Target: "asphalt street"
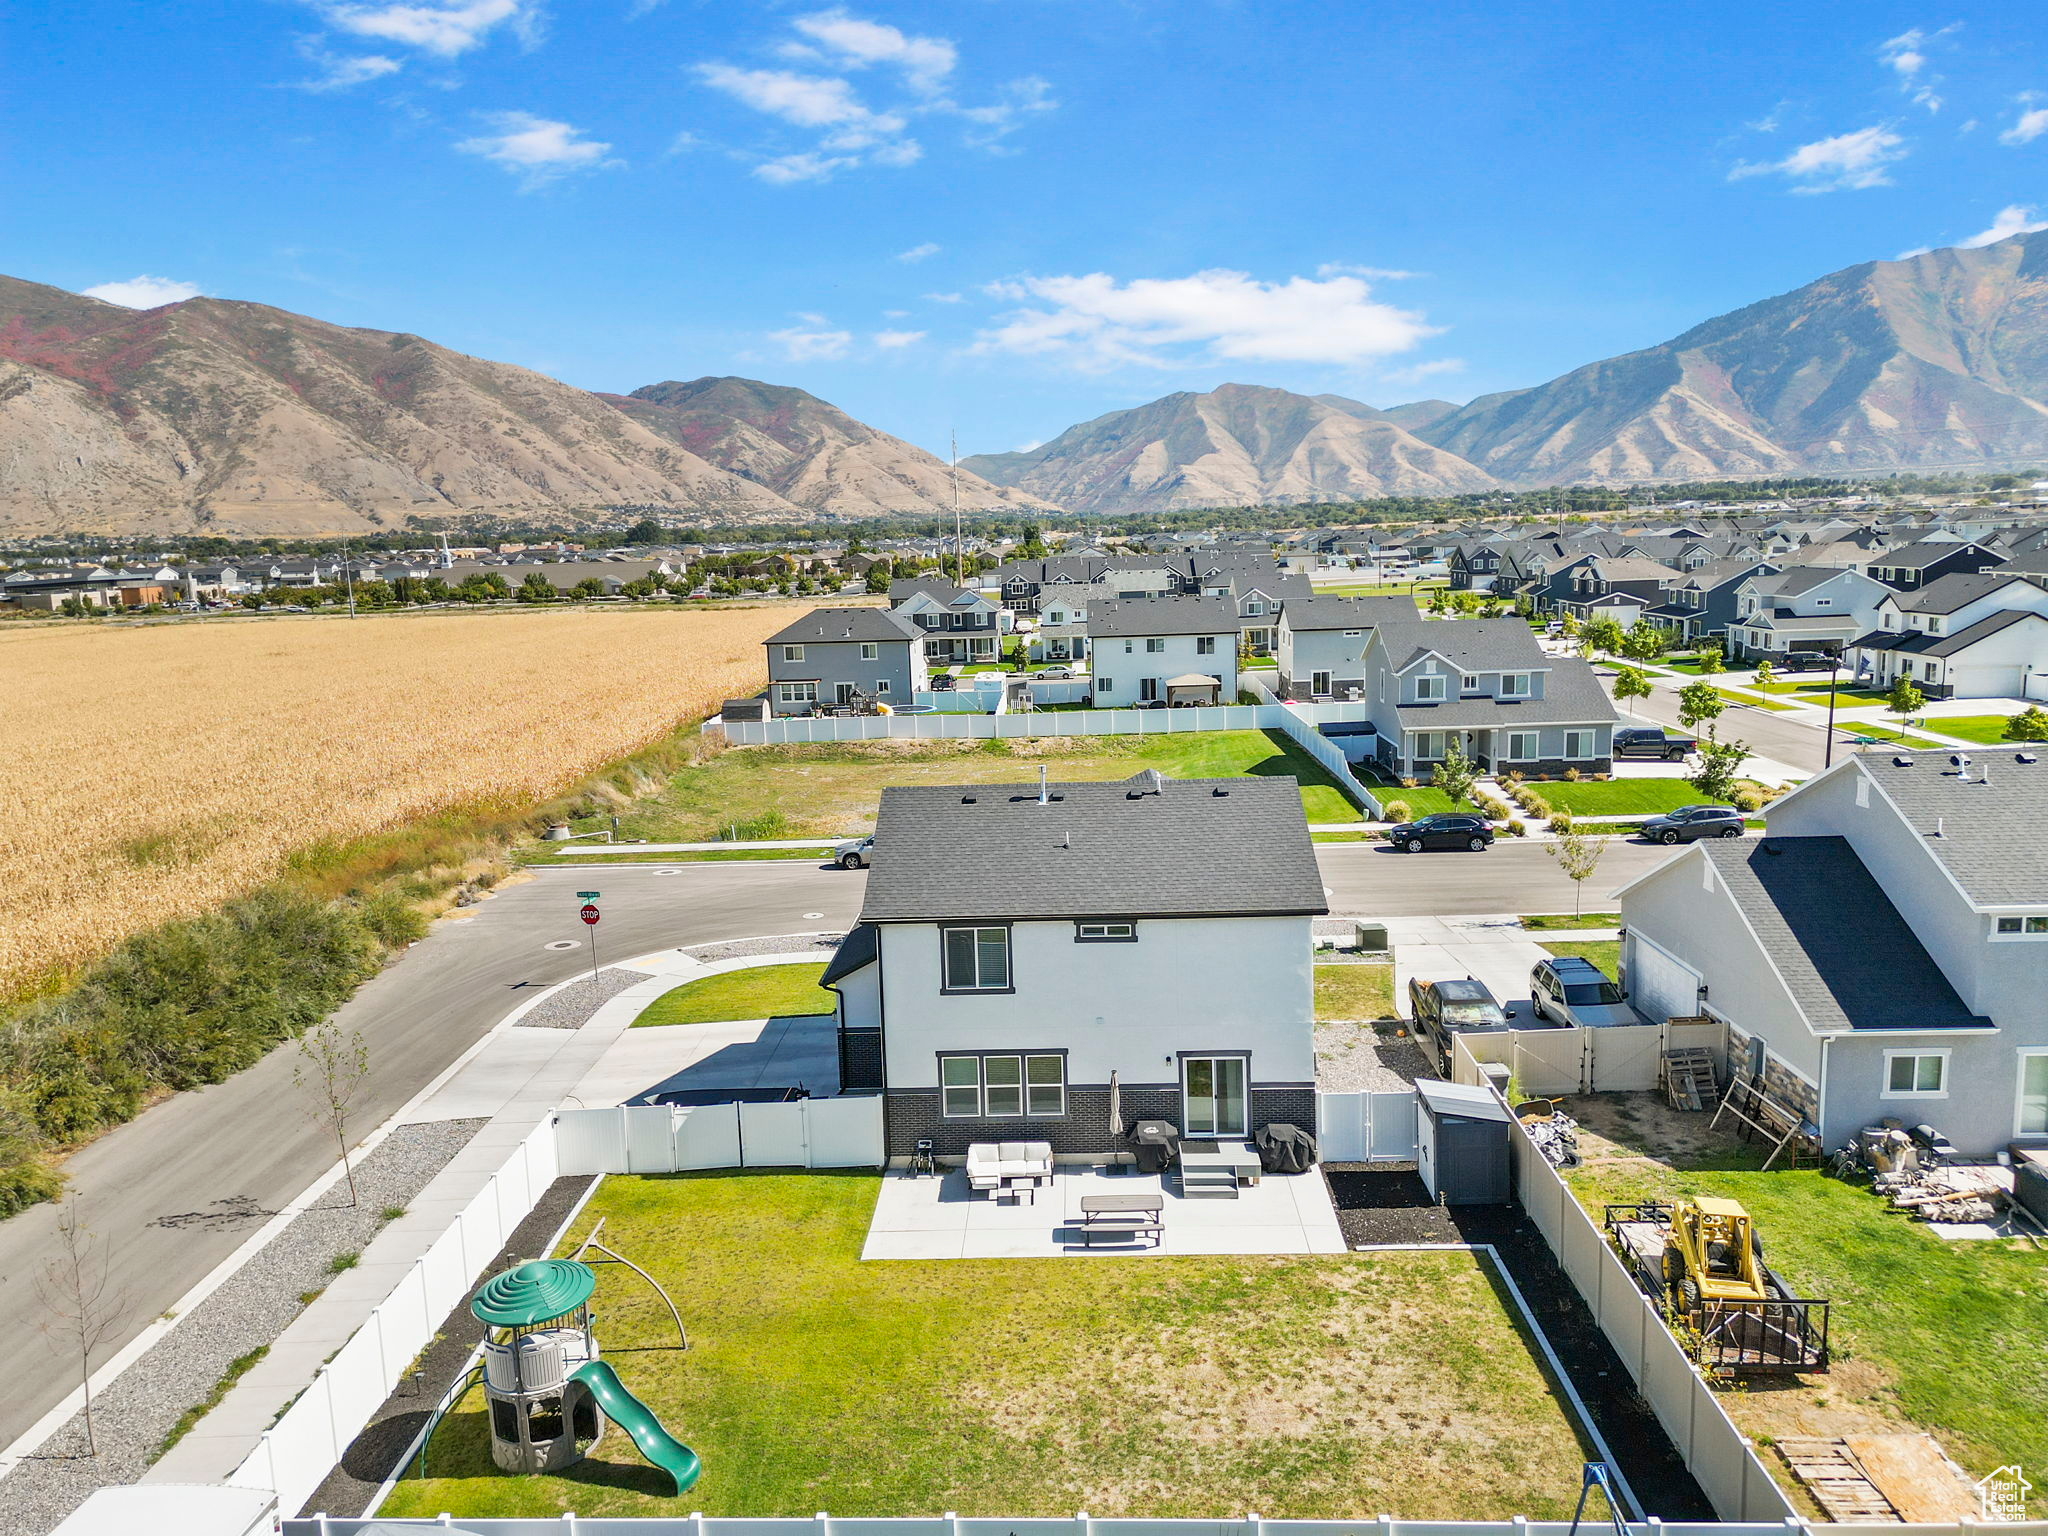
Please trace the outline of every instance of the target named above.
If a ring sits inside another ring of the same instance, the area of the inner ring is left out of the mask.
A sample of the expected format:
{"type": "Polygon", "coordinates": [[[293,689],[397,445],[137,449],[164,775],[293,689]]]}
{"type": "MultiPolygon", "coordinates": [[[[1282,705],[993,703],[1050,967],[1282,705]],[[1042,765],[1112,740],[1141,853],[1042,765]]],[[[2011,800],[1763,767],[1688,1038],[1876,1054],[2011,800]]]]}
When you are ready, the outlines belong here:
{"type": "MultiPolygon", "coordinates": [[[[846,928],[856,916],[866,877],[800,862],[706,862],[661,866],[547,868],[448,920],[361,990],[337,1017],[363,1036],[373,1067],[354,1120],[365,1133],[392,1115],[534,990],[575,976],[590,964],[575,891],[601,890],[600,963],[727,939],[846,928]]],[[[73,1156],[68,1169],[87,1224],[106,1243],[112,1288],[126,1297],[123,1325],[102,1354],[113,1354],[333,1164],[333,1151],[292,1082],[295,1051],[283,1048],[228,1082],[170,1098],[73,1156]]],[[[1572,910],[1573,887],[1538,845],[1504,842],[1486,853],[1394,854],[1373,843],[1319,847],[1333,912],[1393,916],[1572,910]]],[[[47,1205],[0,1225],[0,1357],[13,1360],[12,1388],[0,1406],[0,1445],[12,1441],[77,1384],[42,1329],[34,1282],[53,1253],[54,1208],[47,1205]]],[[[1584,894],[1587,909],[1603,908],[1609,891],[1667,855],[1663,849],[1614,842],[1584,894]]],[[[1215,878],[1198,862],[1190,862],[1189,879],[1215,878]]]]}
{"type": "MultiPolygon", "coordinates": [[[[1824,715],[1766,710],[1751,704],[1731,702],[1716,724],[1721,738],[1744,741],[1755,755],[1812,773],[1822,769],[1827,735],[1824,715]]],[[[1617,702],[1625,727],[1632,713],[1636,723],[1655,723],[1679,732],[1676,689],[1660,688],[1648,698],[1629,701],[1626,710],[1617,702]]],[[[1836,727],[1834,757],[1855,749],[1848,744],[1852,730],[1836,727]]],[[[1735,681],[1746,679],[1748,673],[1734,673],[1735,681]]]]}

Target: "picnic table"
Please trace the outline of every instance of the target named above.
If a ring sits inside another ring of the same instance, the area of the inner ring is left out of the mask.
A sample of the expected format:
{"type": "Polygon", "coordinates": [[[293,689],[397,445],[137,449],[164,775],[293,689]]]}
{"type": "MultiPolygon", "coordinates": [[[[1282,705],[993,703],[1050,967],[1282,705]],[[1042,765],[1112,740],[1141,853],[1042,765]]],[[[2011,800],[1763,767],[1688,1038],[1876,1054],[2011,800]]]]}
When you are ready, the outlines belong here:
{"type": "Polygon", "coordinates": [[[1083,1246],[1092,1246],[1096,1233],[1106,1233],[1120,1240],[1148,1236],[1156,1247],[1163,1237],[1163,1198],[1157,1192],[1084,1196],[1080,1201],[1083,1246]]]}

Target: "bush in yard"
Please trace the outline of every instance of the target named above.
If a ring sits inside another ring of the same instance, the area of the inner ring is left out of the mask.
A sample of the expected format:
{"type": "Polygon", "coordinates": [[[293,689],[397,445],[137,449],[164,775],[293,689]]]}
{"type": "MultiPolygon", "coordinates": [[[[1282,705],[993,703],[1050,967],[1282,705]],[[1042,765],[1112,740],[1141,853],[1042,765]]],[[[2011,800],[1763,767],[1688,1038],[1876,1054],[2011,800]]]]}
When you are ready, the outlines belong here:
{"type": "Polygon", "coordinates": [[[2009,718],[2004,729],[2003,738],[2009,741],[2032,742],[2048,741],[2048,713],[2036,705],[2009,718]]]}
{"type": "Polygon", "coordinates": [[[1565,770],[1562,777],[1565,782],[1579,783],[1582,774],[1577,768],[1572,767],[1565,770]]]}
{"type": "Polygon", "coordinates": [[[1735,790],[1730,798],[1733,805],[1745,814],[1750,814],[1760,809],[1763,803],[1763,797],[1757,789],[1745,786],[1735,790]]]}
{"type": "Polygon", "coordinates": [[[1399,800],[1390,800],[1383,805],[1384,819],[1391,823],[1404,823],[1412,818],[1411,808],[1406,802],[1399,800]]]}
{"type": "Polygon", "coordinates": [[[1560,809],[1553,812],[1548,816],[1547,828],[1554,833],[1569,832],[1573,827],[1573,817],[1569,811],[1560,809]]]}
{"type": "Polygon", "coordinates": [[[1508,821],[1506,829],[1511,837],[1527,837],[1527,828],[1525,823],[1521,821],[1508,821]]]}

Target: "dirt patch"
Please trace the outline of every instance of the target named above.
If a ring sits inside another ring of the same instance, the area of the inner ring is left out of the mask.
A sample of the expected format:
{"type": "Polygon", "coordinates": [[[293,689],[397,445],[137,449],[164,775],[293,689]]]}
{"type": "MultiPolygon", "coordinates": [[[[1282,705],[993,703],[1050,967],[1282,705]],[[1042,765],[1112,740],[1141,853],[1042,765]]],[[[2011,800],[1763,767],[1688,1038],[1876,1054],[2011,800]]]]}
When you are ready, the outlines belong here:
{"type": "Polygon", "coordinates": [[[1579,1153],[1588,1162],[1636,1158],[1673,1168],[1729,1163],[1744,1157],[1746,1148],[1725,1120],[1719,1130],[1710,1129],[1713,1114],[1673,1109],[1653,1092],[1574,1096],[1557,1101],[1579,1125],[1579,1153]]]}

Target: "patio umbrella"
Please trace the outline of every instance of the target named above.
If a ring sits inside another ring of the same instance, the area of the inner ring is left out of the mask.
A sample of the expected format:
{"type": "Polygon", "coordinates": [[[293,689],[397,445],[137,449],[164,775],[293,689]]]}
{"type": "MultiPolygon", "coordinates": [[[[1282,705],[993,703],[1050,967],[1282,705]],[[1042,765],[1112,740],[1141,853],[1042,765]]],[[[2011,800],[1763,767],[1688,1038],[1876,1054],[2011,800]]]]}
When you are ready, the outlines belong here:
{"type": "Polygon", "coordinates": [[[1114,1138],[1121,1138],[1125,1133],[1125,1126],[1122,1118],[1120,1096],[1120,1074],[1114,1069],[1111,1075],[1109,1090],[1109,1133],[1114,1138]]]}

